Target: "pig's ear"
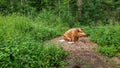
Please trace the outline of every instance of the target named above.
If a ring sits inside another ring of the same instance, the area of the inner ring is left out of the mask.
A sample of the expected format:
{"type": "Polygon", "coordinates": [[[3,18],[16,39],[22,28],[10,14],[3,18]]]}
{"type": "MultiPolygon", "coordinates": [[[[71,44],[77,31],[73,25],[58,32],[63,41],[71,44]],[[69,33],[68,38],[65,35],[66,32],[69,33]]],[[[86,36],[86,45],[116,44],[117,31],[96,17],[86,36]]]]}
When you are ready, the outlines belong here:
{"type": "Polygon", "coordinates": [[[78,29],[75,30],[78,32],[80,32],[80,30],[78,29]]]}
{"type": "Polygon", "coordinates": [[[80,28],[75,30],[78,32],[81,32],[81,29],[80,28]]]}
{"type": "Polygon", "coordinates": [[[79,28],[82,30],[83,30],[83,28],[79,28]]]}

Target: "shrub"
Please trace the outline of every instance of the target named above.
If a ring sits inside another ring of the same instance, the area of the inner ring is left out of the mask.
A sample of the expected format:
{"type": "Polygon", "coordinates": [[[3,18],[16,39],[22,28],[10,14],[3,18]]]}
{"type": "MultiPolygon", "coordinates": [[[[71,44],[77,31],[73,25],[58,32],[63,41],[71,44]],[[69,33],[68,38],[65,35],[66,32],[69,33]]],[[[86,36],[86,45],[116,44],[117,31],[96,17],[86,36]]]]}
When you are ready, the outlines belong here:
{"type": "Polygon", "coordinates": [[[38,42],[36,45],[36,42],[26,39],[19,39],[19,41],[17,40],[12,41],[11,43],[7,43],[3,45],[1,45],[0,54],[0,62],[1,60],[0,65],[2,67],[16,67],[21,68],[21,67],[25,68],[32,67],[39,67],[46,68],[50,67],[63,66],[64,64],[61,65],[61,62],[63,62],[63,60],[67,54],[64,50],[63,52],[63,49],[56,47],[52,45],[48,46],[43,45],[42,43],[38,44],[38,42]]]}
{"type": "Polygon", "coordinates": [[[102,12],[104,12],[102,7],[100,6],[102,6],[101,2],[103,1],[99,0],[83,0],[83,3],[81,7],[82,10],[81,11],[82,15],[81,13],[81,19],[80,20],[81,24],[86,25],[97,24],[100,22],[98,21],[103,21],[105,17],[103,17],[105,14],[102,12]],[[103,14],[104,14],[104,15],[103,15],[103,14]]]}
{"type": "Polygon", "coordinates": [[[119,39],[120,41],[120,36],[119,38],[120,32],[119,33],[120,29],[119,25],[107,25],[105,26],[100,26],[94,27],[96,26],[90,27],[86,27],[85,30],[86,32],[89,36],[91,40],[99,44],[99,51],[105,55],[108,56],[112,57],[110,56],[116,56],[120,57],[119,55],[120,51],[120,45],[119,47],[120,44],[119,39]]]}
{"type": "Polygon", "coordinates": [[[106,56],[110,57],[117,56],[116,54],[115,56],[115,54],[117,50],[115,46],[109,46],[111,47],[105,46],[99,46],[98,51],[99,49],[99,52],[106,56]]]}
{"type": "MultiPolygon", "coordinates": [[[[0,50],[0,66],[3,67],[9,67],[22,68],[36,67],[40,68],[57,67],[63,67],[65,63],[64,60],[67,55],[67,51],[66,53],[62,48],[54,46],[55,45],[51,44],[49,46],[44,44],[44,41],[48,40],[59,35],[65,30],[66,30],[66,27],[62,29],[63,24],[60,23],[61,20],[59,18],[58,20],[54,20],[54,22],[50,21],[52,20],[47,20],[43,18],[44,19],[39,18],[35,18],[31,19],[30,17],[15,15],[11,15],[13,16],[0,16],[0,50]],[[54,24],[49,25],[47,24],[52,23],[54,24]]],[[[57,17],[55,18],[57,19],[57,17]]]]}

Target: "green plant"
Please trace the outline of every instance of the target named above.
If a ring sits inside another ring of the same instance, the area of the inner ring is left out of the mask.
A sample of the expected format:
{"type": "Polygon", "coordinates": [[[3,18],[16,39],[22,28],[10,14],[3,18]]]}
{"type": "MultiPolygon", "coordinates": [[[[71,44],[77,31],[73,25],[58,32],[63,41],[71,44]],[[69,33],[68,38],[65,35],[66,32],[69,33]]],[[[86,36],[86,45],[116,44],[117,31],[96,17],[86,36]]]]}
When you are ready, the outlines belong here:
{"type": "MultiPolygon", "coordinates": [[[[53,44],[49,44],[49,46],[45,44],[44,45],[44,41],[48,40],[52,38],[62,34],[63,31],[67,29],[67,26],[64,27],[66,28],[60,29],[64,25],[58,17],[56,17],[56,20],[51,19],[47,20],[43,18],[41,20],[41,18],[43,15],[38,16],[38,18],[31,19],[29,16],[21,16],[14,14],[15,15],[7,16],[0,16],[0,51],[0,67],[12,67],[19,68],[24,67],[22,68],[36,67],[40,68],[59,67],[64,67],[65,62],[64,60],[67,55],[68,55],[61,47],[57,47],[53,44]],[[49,25],[47,24],[52,23],[54,24],[49,25]]],[[[52,16],[51,14],[50,16],[52,16]]]]}
{"type": "Polygon", "coordinates": [[[115,55],[117,50],[115,46],[109,46],[111,47],[105,46],[99,46],[98,51],[99,49],[99,52],[106,56],[111,57],[116,56],[118,55],[115,55]]]}
{"type": "Polygon", "coordinates": [[[85,28],[85,32],[89,35],[90,39],[95,42],[98,43],[99,47],[98,51],[99,49],[99,53],[100,52],[104,55],[111,57],[114,56],[118,56],[119,58],[120,48],[119,44],[120,45],[119,39],[120,41],[120,36],[119,38],[120,32],[119,33],[120,29],[119,25],[107,25],[105,26],[97,26],[87,27],[85,28]]]}

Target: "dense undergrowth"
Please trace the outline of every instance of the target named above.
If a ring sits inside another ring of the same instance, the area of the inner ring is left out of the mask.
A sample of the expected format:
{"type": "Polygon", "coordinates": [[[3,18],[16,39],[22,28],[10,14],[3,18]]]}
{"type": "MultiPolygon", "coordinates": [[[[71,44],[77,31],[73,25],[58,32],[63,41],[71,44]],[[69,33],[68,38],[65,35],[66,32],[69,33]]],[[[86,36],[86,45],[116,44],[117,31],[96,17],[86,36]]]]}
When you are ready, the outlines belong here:
{"type": "Polygon", "coordinates": [[[0,67],[3,68],[9,68],[7,67],[14,68],[48,68],[59,67],[57,66],[64,68],[64,63],[65,65],[64,59],[67,55],[67,54],[63,49],[59,47],[55,47],[54,44],[50,44],[50,46],[44,44],[45,42],[46,41],[61,35],[67,30],[72,27],[78,26],[82,26],[90,39],[95,42],[99,45],[98,51],[104,55],[107,56],[111,57],[115,56],[120,57],[120,36],[119,38],[120,32],[120,25],[114,25],[98,26],[98,24],[108,24],[112,21],[113,22],[120,21],[120,10],[119,6],[120,4],[120,0],[86,0],[82,1],[82,5],[78,4],[79,3],[77,2],[81,0],[53,0],[54,1],[46,0],[0,0],[0,51],[0,67]],[[95,26],[90,26],[92,25],[97,25],[95,26]]]}
{"type": "Polygon", "coordinates": [[[91,40],[97,43],[98,43],[99,46],[98,51],[104,55],[110,57],[111,57],[115,56],[120,57],[120,35],[119,37],[120,33],[120,25],[116,24],[117,25],[112,25],[98,26],[86,27],[85,30],[86,34],[87,33],[91,40]]]}
{"type": "Polygon", "coordinates": [[[9,16],[0,16],[0,67],[7,67],[24,68],[34,67],[41,68],[46,68],[59,66],[60,67],[64,67],[65,62],[64,61],[65,57],[67,56],[67,52],[66,52],[60,47],[55,47],[54,44],[50,44],[50,46],[44,44],[43,42],[50,39],[60,35],[68,28],[63,22],[61,25],[62,20],[58,17],[54,15],[45,13],[41,13],[35,18],[34,18],[27,16],[22,16],[14,14],[9,16]],[[51,16],[48,16],[49,15],[51,16]]]}
{"type": "MultiPolygon", "coordinates": [[[[62,67],[64,68],[65,61],[64,60],[67,55],[67,51],[66,53],[61,47],[55,47],[54,44],[48,44],[51,46],[49,46],[43,43],[48,40],[54,38],[61,35],[67,30],[69,29],[69,25],[68,24],[63,22],[63,20],[59,17],[51,13],[44,11],[46,12],[42,12],[35,17],[33,16],[24,16],[15,14],[11,15],[3,16],[1,14],[0,19],[0,66],[3,67],[12,67],[19,68],[24,67],[22,68],[35,67],[41,68],[58,67],[62,67]]],[[[120,57],[120,41],[119,43],[120,37],[119,38],[120,32],[120,25],[117,24],[118,25],[95,26],[80,26],[82,27],[83,27],[85,32],[87,33],[91,40],[97,43],[98,43],[99,46],[98,51],[104,55],[110,57],[111,57],[115,56],[120,57]]],[[[76,24],[79,27],[80,25],[76,24]]]]}

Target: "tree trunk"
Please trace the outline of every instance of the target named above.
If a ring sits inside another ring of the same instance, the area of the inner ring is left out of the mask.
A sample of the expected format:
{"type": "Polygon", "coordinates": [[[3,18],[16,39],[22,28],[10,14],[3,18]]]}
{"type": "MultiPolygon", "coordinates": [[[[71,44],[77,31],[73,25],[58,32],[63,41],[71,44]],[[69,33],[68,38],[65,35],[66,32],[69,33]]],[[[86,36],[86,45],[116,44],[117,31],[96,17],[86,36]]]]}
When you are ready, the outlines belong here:
{"type": "Polygon", "coordinates": [[[70,0],[68,0],[67,10],[68,8],[67,12],[68,10],[68,15],[69,17],[69,13],[70,9],[69,7],[70,5],[69,4],[70,0]]]}
{"type": "Polygon", "coordinates": [[[21,0],[21,5],[24,5],[26,1],[27,0],[21,0]]]}
{"type": "Polygon", "coordinates": [[[81,16],[81,10],[82,0],[77,0],[77,2],[78,10],[76,11],[77,21],[79,21],[81,16]]]}
{"type": "Polygon", "coordinates": [[[60,15],[60,0],[58,1],[59,7],[59,17],[60,15]]]}

